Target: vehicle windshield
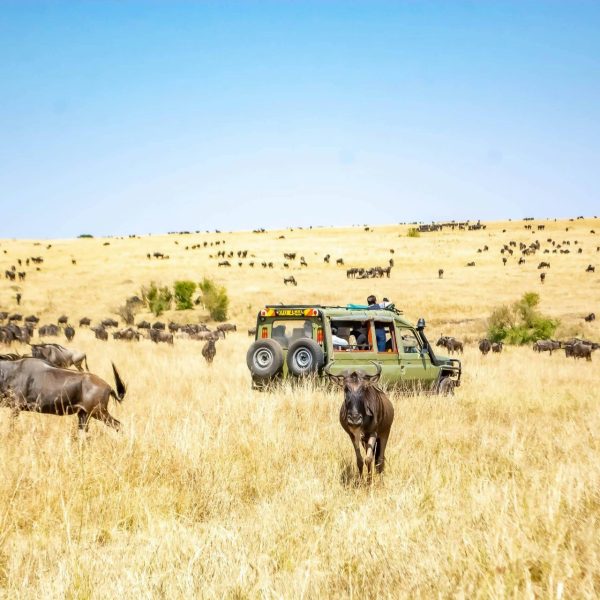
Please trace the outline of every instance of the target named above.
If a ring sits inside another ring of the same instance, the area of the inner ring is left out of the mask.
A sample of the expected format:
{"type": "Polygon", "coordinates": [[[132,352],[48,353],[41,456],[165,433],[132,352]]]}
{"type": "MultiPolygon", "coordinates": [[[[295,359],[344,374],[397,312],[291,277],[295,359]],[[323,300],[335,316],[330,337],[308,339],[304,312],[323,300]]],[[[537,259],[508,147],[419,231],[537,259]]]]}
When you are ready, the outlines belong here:
{"type": "Polygon", "coordinates": [[[275,340],[286,350],[293,341],[302,338],[314,339],[313,325],[313,321],[309,320],[291,319],[277,319],[272,322],[271,338],[275,340]]]}

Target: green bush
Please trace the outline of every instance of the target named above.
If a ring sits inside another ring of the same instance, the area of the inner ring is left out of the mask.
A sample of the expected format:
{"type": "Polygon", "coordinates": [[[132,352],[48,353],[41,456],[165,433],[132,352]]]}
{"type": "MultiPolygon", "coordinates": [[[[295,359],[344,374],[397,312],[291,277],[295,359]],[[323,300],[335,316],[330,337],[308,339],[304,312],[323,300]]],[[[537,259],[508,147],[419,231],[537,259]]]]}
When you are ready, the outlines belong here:
{"type": "Polygon", "coordinates": [[[80,238],[93,238],[93,235],[89,234],[81,234],[77,237],[80,238]]]}
{"type": "Polygon", "coordinates": [[[503,341],[509,344],[521,345],[543,339],[550,339],[554,334],[560,322],[541,314],[537,308],[540,299],[538,294],[530,292],[523,295],[521,299],[510,306],[502,306],[495,309],[489,317],[487,336],[493,342],[503,341]]]}
{"type": "Polygon", "coordinates": [[[196,283],[188,280],[183,280],[181,281],[176,281],[174,285],[174,296],[177,310],[187,310],[193,308],[193,302],[192,298],[193,294],[196,289],[196,283]]]}
{"type": "Polygon", "coordinates": [[[408,229],[407,237],[415,238],[420,237],[420,233],[418,229],[419,228],[416,228],[412,227],[408,229]]]}
{"type": "Polygon", "coordinates": [[[221,286],[217,286],[211,279],[204,278],[199,287],[202,293],[201,302],[208,311],[213,320],[221,322],[226,320],[229,302],[229,299],[225,288],[221,286]]]}
{"type": "Polygon", "coordinates": [[[173,294],[167,286],[158,287],[156,283],[152,282],[149,287],[143,287],[141,291],[142,299],[144,303],[154,315],[158,317],[162,313],[170,308],[173,298],[173,294]]]}

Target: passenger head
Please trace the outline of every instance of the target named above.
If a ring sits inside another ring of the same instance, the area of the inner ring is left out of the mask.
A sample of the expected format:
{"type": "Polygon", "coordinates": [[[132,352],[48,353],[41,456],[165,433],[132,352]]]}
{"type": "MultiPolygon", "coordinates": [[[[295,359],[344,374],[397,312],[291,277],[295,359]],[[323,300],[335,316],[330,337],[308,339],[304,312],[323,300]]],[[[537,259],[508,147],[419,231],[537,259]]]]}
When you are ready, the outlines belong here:
{"type": "Polygon", "coordinates": [[[376,297],[375,295],[371,295],[367,297],[367,302],[369,306],[373,305],[377,303],[376,297]]]}

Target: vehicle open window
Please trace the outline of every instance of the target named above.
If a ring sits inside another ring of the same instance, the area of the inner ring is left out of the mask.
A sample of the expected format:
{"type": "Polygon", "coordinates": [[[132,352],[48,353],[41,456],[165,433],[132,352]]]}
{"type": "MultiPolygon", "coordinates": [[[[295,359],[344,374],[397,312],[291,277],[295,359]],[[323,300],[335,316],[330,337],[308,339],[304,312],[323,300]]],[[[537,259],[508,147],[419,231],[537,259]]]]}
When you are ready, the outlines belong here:
{"type": "Polygon", "coordinates": [[[385,322],[375,321],[374,324],[377,349],[378,352],[397,352],[397,348],[395,336],[395,331],[393,323],[389,322],[385,322]]]}
{"type": "Polygon", "coordinates": [[[372,343],[371,324],[369,321],[347,320],[343,320],[331,319],[331,326],[332,338],[333,346],[335,351],[353,352],[368,351],[372,351],[372,343]]]}
{"type": "Polygon", "coordinates": [[[422,346],[420,341],[417,337],[415,333],[412,329],[404,328],[400,328],[399,331],[399,341],[398,339],[399,350],[401,353],[412,354],[419,354],[422,346]]]}

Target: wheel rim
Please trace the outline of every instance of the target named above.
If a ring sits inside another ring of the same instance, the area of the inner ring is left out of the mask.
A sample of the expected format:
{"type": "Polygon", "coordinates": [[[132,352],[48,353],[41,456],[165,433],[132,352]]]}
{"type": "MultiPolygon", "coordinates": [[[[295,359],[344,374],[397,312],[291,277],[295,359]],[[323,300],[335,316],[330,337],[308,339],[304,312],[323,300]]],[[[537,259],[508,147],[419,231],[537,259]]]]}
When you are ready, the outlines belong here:
{"type": "Polygon", "coordinates": [[[312,355],[308,349],[304,348],[299,348],[294,354],[294,362],[301,371],[309,370],[312,367],[313,361],[312,355]]]}
{"type": "Polygon", "coordinates": [[[270,349],[266,348],[261,348],[254,354],[254,361],[256,365],[260,368],[267,368],[272,364],[274,359],[273,354],[270,349]]]}

